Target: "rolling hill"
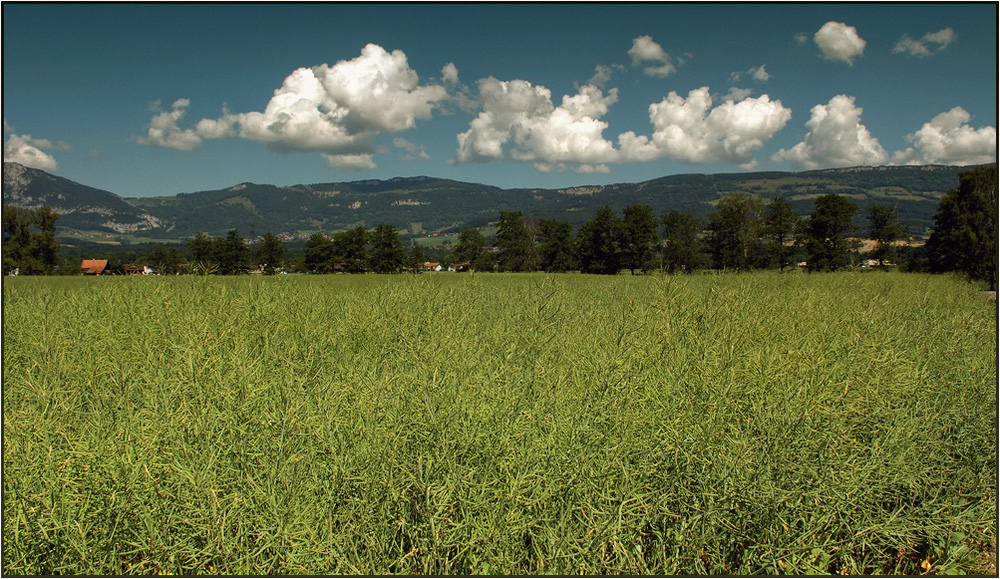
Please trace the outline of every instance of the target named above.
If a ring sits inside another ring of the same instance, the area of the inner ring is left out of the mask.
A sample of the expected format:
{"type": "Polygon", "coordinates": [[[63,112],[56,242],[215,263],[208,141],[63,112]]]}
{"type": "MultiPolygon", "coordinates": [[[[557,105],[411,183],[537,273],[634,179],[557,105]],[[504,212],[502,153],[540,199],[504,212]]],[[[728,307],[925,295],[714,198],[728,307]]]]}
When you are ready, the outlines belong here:
{"type": "Polygon", "coordinates": [[[566,220],[578,227],[605,203],[617,211],[630,204],[647,204],[658,214],[676,210],[703,217],[723,196],[741,191],[769,199],[779,195],[790,201],[802,215],[811,212],[815,197],[829,193],[844,194],[860,206],[856,221],[864,223],[864,210],[873,203],[895,206],[904,224],[919,236],[930,226],[941,195],[957,186],[959,173],[969,167],[937,166],[860,167],[799,172],[774,172],[672,175],[644,182],[551,189],[509,189],[424,176],[284,186],[246,182],[224,189],[157,197],[125,198],[13,163],[4,163],[4,203],[25,207],[50,205],[64,216],[59,223],[61,236],[82,238],[88,235],[128,241],[181,241],[200,231],[216,236],[236,227],[244,237],[269,231],[289,239],[302,239],[317,231],[331,233],[361,224],[371,228],[380,223],[393,223],[404,235],[457,232],[466,228],[485,226],[498,218],[500,211],[522,211],[526,217],[566,220]]]}

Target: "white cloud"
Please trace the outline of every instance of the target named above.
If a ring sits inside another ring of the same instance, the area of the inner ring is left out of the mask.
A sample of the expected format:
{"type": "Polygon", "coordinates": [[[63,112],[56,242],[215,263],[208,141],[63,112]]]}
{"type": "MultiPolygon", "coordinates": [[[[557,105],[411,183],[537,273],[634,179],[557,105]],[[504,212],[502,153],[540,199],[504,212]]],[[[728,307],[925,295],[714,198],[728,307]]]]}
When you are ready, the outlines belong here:
{"type": "Polygon", "coordinates": [[[427,160],[431,158],[426,152],[424,147],[416,145],[400,137],[398,137],[393,140],[393,145],[407,153],[402,159],[408,161],[417,160],[427,160]]]}
{"type": "MultiPolygon", "coordinates": [[[[3,151],[3,161],[8,162],[15,162],[33,168],[49,171],[57,169],[58,164],[53,156],[41,150],[61,147],[55,146],[47,139],[34,139],[29,134],[21,135],[9,134],[4,142],[3,151]]],[[[4,126],[5,132],[9,127],[5,121],[4,126]]]]}
{"type": "Polygon", "coordinates": [[[971,115],[961,107],[955,107],[949,111],[938,114],[929,122],[924,124],[921,129],[907,136],[907,140],[914,144],[916,148],[910,147],[903,151],[896,151],[893,156],[893,164],[942,164],[969,165],[996,162],[997,133],[995,127],[988,126],[976,129],[968,125],[971,115]]]}
{"type": "Polygon", "coordinates": [[[595,74],[588,80],[586,84],[599,88],[603,88],[610,80],[612,74],[617,71],[625,70],[625,67],[619,64],[615,64],[611,65],[597,65],[595,68],[595,74]]]}
{"type": "Polygon", "coordinates": [[[866,43],[857,33],[856,28],[840,22],[830,21],[823,25],[819,31],[814,35],[814,39],[822,54],[825,59],[845,62],[849,65],[853,65],[853,59],[863,54],[866,43]]]}
{"type": "Polygon", "coordinates": [[[748,75],[756,81],[761,82],[767,82],[770,78],[770,74],[765,69],[765,64],[758,67],[752,67],[745,71],[730,73],[730,82],[733,83],[739,82],[744,75],[748,75]]]}
{"type": "Polygon", "coordinates": [[[731,87],[727,93],[720,98],[724,102],[728,100],[736,101],[740,101],[750,97],[753,93],[753,89],[745,89],[737,87],[731,87]]]}
{"type": "Polygon", "coordinates": [[[810,120],[805,123],[810,130],[802,141],[789,150],[782,149],[772,156],[773,161],[789,160],[799,167],[807,169],[862,165],[875,165],[884,163],[887,159],[887,154],[876,138],[872,137],[860,119],[863,109],[855,105],[855,98],[844,95],[834,96],[826,105],[817,105],[812,108],[810,120]]]}
{"type": "Polygon", "coordinates": [[[253,112],[236,115],[241,137],[268,144],[271,148],[284,151],[322,151],[333,155],[371,152],[371,137],[382,131],[397,132],[413,128],[416,121],[430,119],[436,105],[448,95],[446,89],[439,85],[420,86],[417,75],[409,66],[405,54],[398,49],[390,53],[376,44],[368,44],[357,58],[330,66],[325,64],[309,68],[300,68],[287,77],[263,112],[253,112]]]}
{"type": "Polygon", "coordinates": [[[140,144],[152,145],[179,150],[190,151],[202,145],[202,138],[191,129],[181,129],[177,123],[186,115],[186,109],[190,104],[189,99],[184,98],[174,101],[169,111],[162,111],[160,101],[155,101],[149,105],[155,114],[151,119],[145,136],[133,138],[140,144]]]}
{"type": "Polygon", "coordinates": [[[956,34],[952,28],[946,28],[939,31],[926,34],[917,41],[905,34],[899,40],[892,50],[893,53],[908,53],[913,56],[922,58],[936,54],[945,48],[955,40],[956,34]]]}
{"type": "Polygon", "coordinates": [[[658,43],[654,42],[650,36],[644,35],[634,39],[632,48],[626,53],[632,58],[633,66],[637,66],[644,62],[659,62],[660,66],[648,66],[644,68],[644,73],[649,76],[661,77],[665,77],[677,71],[676,65],[671,62],[671,58],[658,43]]]}
{"type": "Polygon", "coordinates": [[[327,164],[328,168],[353,171],[370,169],[374,169],[377,167],[373,160],[373,154],[342,154],[336,155],[324,153],[320,155],[327,160],[327,164]]]}
{"type": "Polygon", "coordinates": [[[618,139],[623,159],[630,161],[646,161],[665,157],[693,163],[732,163],[744,168],[753,168],[756,164],[753,154],[782,129],[791,117],[791,110],[782,106],[781,101],[769,99],[768,95],[740,100],[727,100],[713,109],[708,86],[689,91],[686,100],[672,90],[662,102],[649,105],[650,120],[654,128],[652,137],[638,136],[631,131],[620,135],[618,139]]]}
{"type": "Polygon", "coordinates": [[[458,69],[454,63],[448,62],[442,69],[442,80],[448,85],[455,85],[459,83],[458,74],[458,69]]]}
{"type": "Polygon", "coordinates": [[[453,163],[479,162],[509,157],[516,160],[536,162],[539,170],[551,170],[560,163],[573,163],[583,165],[596,165],[616,159],[617,154],[611,142],[603,138],[602,134],[608,123],[599,120],[617,99],[617,90],[612,88],[606,96],[597,86],[584,85],[576,95],[563,97],[560,107],[553,106],[549,89],[522,80],[502,81],[491,77],[478,81],[482,111],[471,121],[469,129],[457,136],[458,148],[453,163]]]}
{"type": "MultiPolygon", "coordinates": [[[[330,167],[354,169],[374,168],[372,138],[382,132],[399,132],[414,128],[416,121],[430,119],[434,111],[448,96],[447,88],[438,84],[420,85],[417,74],[409,67],[406,55],[400,50],[388,52],[378,45],[368,44],[355,59],[295,70],[287,77],[261,112],[230,113],[225,109],[221,118],[200,120],[193,129],[181,129],[178,124],[190,103],[186,98],[176,101],[170,111],[160,112],[153,117],[147,135],[133,139],[140,143],[189,150],[200,146],[203,139],[216,139],[234,136],[266,144],[269,148],[280,151],[314,151],[323,153],[330,167]]],[[[459,73],[452,62],[442,68],[442,77],[446,83],[457,83],[459,73]]]]}

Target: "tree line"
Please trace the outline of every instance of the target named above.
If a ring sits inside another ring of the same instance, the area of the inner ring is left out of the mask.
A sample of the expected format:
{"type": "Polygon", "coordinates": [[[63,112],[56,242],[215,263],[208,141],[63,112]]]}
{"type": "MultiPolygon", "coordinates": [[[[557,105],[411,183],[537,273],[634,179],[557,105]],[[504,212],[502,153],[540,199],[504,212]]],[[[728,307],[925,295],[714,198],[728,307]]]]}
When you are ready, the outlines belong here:
{"type": "MultiPolygon", "coordinates": [[[[943,196],[935,215],[933,232],[924,247],[901,247],[894,243],[908,235],[893,207],[876,204],[867,208],[865,229],[854,225],[859,206],[847,197],[835,194],[818,195],[812,213],[801,217],[782,196],[767,200],[740,191],[722,198],[705,218],[675,211],[657,216],[649,206],[634,204],[624,208],[620,216],[609,206],[602,207],[574,233],[571,223],[557,220],[527,218],[519,211],[501,211],[492,240],[476,228],[462,231],[446,259],[477,271],[519,272],[532,271],[561,272],[577,270],[590,274],[644,273],[654,270],[676,273],[711,268],[718,270],[789,269],[803,262],[809,271],[833,271],[850,266],[858,256],[859,236],[865,235],[876,244],[867,256],[882,267],[896,266],[908,271],[960,271],[995,288],[997,269],[997,167],[980,166],[960,175],[958,187],[943,196]]],[[[380,224],[372,230],[360,226],[331,235],[316,233],[307,240],[299,264],[303,271],[317,274],[418,271],[426,252],[416,241],[407,249],[393,224],[380,224]]],[[[242,273],[253,267],[268,275],[285,269],[291,259],[282,240],[268,231],[252,249],[234,228],[221,238],[198,233],[186,244],[191,271],[229,275],[242,273]]],[[[27,210],[3,207],[3,259],[5,273],[19,267],[21,273],[50,273],[58,259],[59,243],[53,233],[58,215],[47,208],[27,210]]],[[[175,273],[177,264],[185,258],[177,249],[157,246],[148,257],[166,273],[175,273]]]]}

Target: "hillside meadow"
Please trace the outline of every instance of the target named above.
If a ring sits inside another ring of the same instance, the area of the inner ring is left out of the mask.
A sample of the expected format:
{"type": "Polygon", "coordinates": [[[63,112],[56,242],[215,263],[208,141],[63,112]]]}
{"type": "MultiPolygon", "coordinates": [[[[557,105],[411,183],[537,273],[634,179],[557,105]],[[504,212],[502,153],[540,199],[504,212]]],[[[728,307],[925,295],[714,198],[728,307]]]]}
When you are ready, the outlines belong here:
{"type": "Polygon", "coordinates": [[[6,278],[3,283],[3,570],[4,574],[743,574],[996,573],[997,493],[997,308],[956,277],[878,272],[821,274],[754,273],[680,276],[604,276],[525,274],[435,274],[376,276],[6,278]]]}

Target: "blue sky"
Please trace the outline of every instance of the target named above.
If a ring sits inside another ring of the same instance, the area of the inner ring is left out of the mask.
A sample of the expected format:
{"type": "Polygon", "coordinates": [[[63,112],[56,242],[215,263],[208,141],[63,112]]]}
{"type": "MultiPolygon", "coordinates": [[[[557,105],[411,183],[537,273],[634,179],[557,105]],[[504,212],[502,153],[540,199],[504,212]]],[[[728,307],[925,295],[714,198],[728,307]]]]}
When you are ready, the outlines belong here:
{"type": "Polygon", "coordinates": [[[511,187],[555,187],[640,181],[673,174],[805,169],[860,165],[992,162],[996,160],[997,88],[997,4],[776,4],[444,4],[93,5],[5,4],[3,8],[3,89],[4,157],[125,196],[163,195],[227,187],[243,181],[283,185],[427,175],[511,187]]]}

